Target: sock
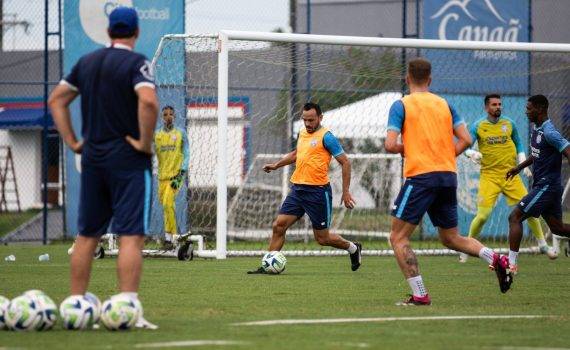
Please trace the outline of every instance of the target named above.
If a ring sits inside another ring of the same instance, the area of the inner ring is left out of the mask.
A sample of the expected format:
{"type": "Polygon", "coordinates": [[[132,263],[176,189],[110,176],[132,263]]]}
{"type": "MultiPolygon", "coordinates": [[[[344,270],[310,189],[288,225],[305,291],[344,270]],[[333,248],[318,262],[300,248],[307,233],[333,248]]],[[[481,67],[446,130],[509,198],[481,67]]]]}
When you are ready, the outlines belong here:
{"type": "Polygon", "coordinates": [[[546,245],[546,243],[544,235],[539,219],[534,217],[531,217],[527,219],[527,223],[530,230],[537,240],[540,247],[541,246],[546,245]]]}
{"type": "Polygon", "coordinates": [[[138,293],[136,292],[123,292],[119,294],[127,297],[133,300],[138,300],[138,293]]]}
{"type": "Polygon", "coordinates": [[[495,254],[492,249],[485,247],[483,247],[479,252],[479,256],[482,260],[483,259],[489,263],[487,264],[491,264],[493,263],[493,259],[495,254]]]}
{"type": "Polygon", "coordinates": [[[469,237],[477,237],[482,229],[492,211],[492,208],[482,207],[478,207],[478,209],[477,213],[475,217],[472,221],[469,230],[469,237]]]}
{"type": "Polygon", "coordinates": [[[349,242],[349,246],[347,250],[350,254],[352,254],[356,252],[357,251],[357,247],[353,242],[349,242]]]}
{"type": "Polygon", "coordinates": [[[513,250],[509,250],[509,257],[508,255],[509,260],[509,264],[512,265],[517,265],[517,262],[518,252],[512,251],[513,250]]]}
{"type": "Polygon", "coordinates": [[[422,297],[426,296],[427,295],[427,291],[424,285],[421,275],[420,275],[406,279],[412,291],[413,296],[422,297]]]}
{"type": "Polygon", "coordinates": [[[165,236],[165,241],[168,242],[172,242],[172,235],[170,233],[166,233],[164,234],[165,236]]]}

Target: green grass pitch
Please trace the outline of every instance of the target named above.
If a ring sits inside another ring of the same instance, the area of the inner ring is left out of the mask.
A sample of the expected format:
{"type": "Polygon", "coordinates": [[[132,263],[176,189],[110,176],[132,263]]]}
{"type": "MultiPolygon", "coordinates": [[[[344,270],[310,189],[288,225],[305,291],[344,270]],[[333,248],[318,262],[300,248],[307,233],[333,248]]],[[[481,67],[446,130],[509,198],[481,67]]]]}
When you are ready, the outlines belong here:
{"type": "MultiPolygon", "coordinates": [[[[145,318],[161,326],[158,331],[140,330],[124,332],[110,332],[102,329],[78,332],[64,331],[59,322],[50,332],[32,333],[0,332],[0,349],[59,349],[63,348],[100,349],[125,349],[146,348],[154,344],[161,348],[236,349],[421,349],[495,349],[570,348],[570,308],[568,304],[570,281],[570,259],[563,256],[552,262],[544,256],[523,255],[519,260],[520,273],[515,278],[513,289],[506,294],[500,293],[495,276],[480,259],[471,259],[465,264],[458,264],[456,257],[419,257],[422,274],[432,297],[433,305],[429,307],[398,307],[393,304],[408,294],[408,287],[392,257],[364,257],[362,269],[351,273],[348,257],[289,257],[286,273],[278,276],[246,275],[246,270],[258,266],[258,258],[233,258],[221,261],[199,259],[189,262],[180,262],[173,259],[146,259],[140,297],[145,309],[145,318]],[[414,320],[383,322],[257,326],[239,326],[234,323],[281,319],[311,319],[450,316],[466,316],[487,315],[551,315],[555,317],[535,319],[471,320],[414,320]],[[236,342],[223,345],[213,344],[189,347],[199,340],[236,342]]],[[[0,246],[0,295],[12,298],[29,289],[42,289],[59,304],[68,294],[68,245],[46,246],[0,246]],[[50,262],[38,262],[37,256],[47,252],[51,257],[50,262]],[[3,258],[11,254],[16,255],[16,262],[5,262],[3,258]]],[[[95,262],[89,289],[103,300],[116,292],[115,259],[106,258],[95,262]]]]}

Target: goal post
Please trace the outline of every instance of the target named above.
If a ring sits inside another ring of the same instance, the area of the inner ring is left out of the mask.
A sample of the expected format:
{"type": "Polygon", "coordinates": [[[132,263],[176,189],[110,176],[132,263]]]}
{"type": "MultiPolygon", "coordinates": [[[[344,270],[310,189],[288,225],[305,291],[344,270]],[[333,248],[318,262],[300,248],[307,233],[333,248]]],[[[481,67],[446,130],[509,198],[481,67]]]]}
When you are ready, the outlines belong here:
{"type": "MultiPolygon", "coordinates": [[[[299,124],[298,115],[303,102],[310,99],[322,105],[324,114],[323,122],[341,141],[352,163],[352,187],[362,200],[356,210],[348,211],[335,203],[333,225],[334,231],[353,239],[365,240],[365,254],[390,255],[391,251],[387,239],[391,206],[401,182],[401,162],[400,157],[386,154],[383,147],[388,111],[392,102],[400,98],[405,91],[403,83],[406,62],[412,57],[425,56],[432,60],[434,76],[433,91],[445,97],[470,124],[484,115],[482,99],[486,93],[497,92],[503,95],[504,113],[515,122],[528,146],[528,124],[524,115],[524,104],[529,94],[542,93],[552,98],[552,110],[555,115],[565,109],[564,100],[570,96],[570,44],[443,41],[437,40],[338,36],[234,31],[222,31],[214,35],[168,35],[162,38],[153,60],[159,92],[171,89],[168,76],[179,72],[168,67],[183,60],[185,101],[204,98],[212,102],[216,117],[200,122],[186,110],[189,142],[216,153],[191,152],[187,194],[189,230],[196,234],[204,234],[207,243],[204,255],[221,259],[231,256],[259,255],[266,249],[272,222],[284,197],[292,169],[286,168],[271,174],[263,174],[263,162],[274,161],[291,149],[299,124]],[[207,135],[215,135],[215,141],[191,126],[199,123],[210,130],[207,135]],[[239,113],[231,108],[246,98],[249,105],[239,113]],[[468,67],[475,57],[480,61],[468,67]]],[[[460,230],[464,235],[475,210],[479,168],[461,155],[458,159],[458,197],[461,215],[460,230]]],[[[331,255],[344,253],[314,245],[309,221],[303,217],[287,234],[293,242],[284,244],[288,255],[331,255]]],[[[506,216],[509,210],[502,199],[482,235],[495,249],[506,249],[506,216]]],[[[414,247],[422,254],[453,254],[438,243],[429,219],[424,218],[414,238],[414,247]]],[[[340,172],[333,159],[330,175],[334,200],[338,202],[340,172]]],[[[524,246],[529,251],[536,251],[532,236],[526,235],[524,246]]],[[[180,108],[190,109],[186,101],[180,108]]]]}

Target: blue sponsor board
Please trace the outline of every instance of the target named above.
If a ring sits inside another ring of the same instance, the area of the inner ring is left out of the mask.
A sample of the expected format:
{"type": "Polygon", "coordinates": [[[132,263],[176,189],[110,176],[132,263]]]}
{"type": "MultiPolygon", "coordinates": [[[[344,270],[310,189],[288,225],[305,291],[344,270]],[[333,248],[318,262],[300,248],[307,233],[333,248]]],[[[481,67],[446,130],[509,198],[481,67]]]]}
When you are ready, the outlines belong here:
{"type": "MultiPolygon", "coordinates": [[[[458,173],[458,187],[457,191],[458,205],[458,220],[459,232],[463,235],[467,235],[469,231],[469,226],[477,211],[477,200],[479,181],[479,173],[480,167],[463,155],[457,157],[458,173]]],[[[469,128],[471,124],[486,116],[484,109],[484,95],[469,95],[446,94],[442,95],[464,120],[469,128]]],[[[510,118],[515,124],[526,150],[528,146],[528,122],[525,114],[526,98],[515,96],[502,96],[502,116],[510,118]]],[[[506,238],[508,234],[508,217],[510,210],[503,196],[501,195],[481,233],[481,237],[499,237],[506,238]]],[[[423,220],[422,228],[425,236],[437,236],[436,230],[426,214],[423,220]]],[[[528,180],[522,175],[525,184],[528,180]]],[[[479,148],[477,143],[474,148],[479,148]]]]}
{"type": "MultiPolygon", "coordinates": [[[[139,19],[140,36],[135,47],[135,51],[142,53],[150,60],[153,56],[161,37],[166,34],[184,32],[184,0],[164,0],[160,1],[148,0],[65,0],[64,28],[65,26],[64,75],[68,74],[81,56],[106,45],[110,42],[107,32],[109,14],[118,6],[134,7],[138,13],[139,19]]],[[[79,162],[71,151],[66,150],[66,173],[67,181],[66,192],[67,204],[66,209],[68,234],[73,235],[77,234],[77,209],[79,205],[79,188],[80,184],[79,169],[79,162]]],[[[81,115],[79,101],[75,101],[71,106],[72,122],[77,133],[81,129],[81,115]]]]}
{"type": "MultiPolygon", "coordinates": [[[[433,0],[423,2],[423,38],[445,40],[512,42],[526,42],[529,38],[529,0],[433,0]]],[[[432,62],[434,80],[431,90],[442,93],[486,93],[490,91],[498,91],[504,94],[527,94],[528,84],[528,70],[529,54],[525,52],[473,50],[464,51],[458,50],[424,50],[422,54],[432,62]]]]}

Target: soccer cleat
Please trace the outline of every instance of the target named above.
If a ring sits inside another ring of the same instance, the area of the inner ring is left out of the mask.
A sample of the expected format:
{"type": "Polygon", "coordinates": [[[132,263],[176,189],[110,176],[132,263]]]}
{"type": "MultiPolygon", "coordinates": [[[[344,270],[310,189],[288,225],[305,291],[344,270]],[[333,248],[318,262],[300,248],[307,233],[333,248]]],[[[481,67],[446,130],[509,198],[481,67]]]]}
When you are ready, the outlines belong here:
{"type": "Polygon", "coordinates": [[[468,254],[467,254],[460,252],[459,255],[459,262],[462,263],[466,263],[468,259],[468,254]]]}
{"type": "Polygon", "coordinates": [[[508,271],[513,275],[517,275],[518,273],[518,265],[516,264],[509,264],[509,268],[508,271]]]}
{"type": "Polygon", "coordinates": [[[431,300],[428,294],[424,295],[426,296],[421,297],[410,295],[409,296],[406,300],[402,301],[396,303],[397,306],[427,306],[431,305],[431,300]]]}
{"type": "Polygon", "coordinates": [[[557,258],[559,256],[554,248],[547,245],[546,245],[538,247],[541,254],[545,254],[549,257],[548,258],[553,260],[557,258]]]}
{"type": "Polygon", "coordinates": [[[361,243],[357,242],[354,242],[357,248],[356,252],[352,254],[350,254],[351,266],[352,271],[356,271],[361,266],[362,252],[362,247],[361,243]]]}
{"type": "Polygon", "coordinates": [[[505,294],[509,290],[511,285],[513,281],[513,275],[509,269],[509,264],[508,257],[501,255],[495,254],[493,259],[493,263],[489,267],[490,269],[495,271],[499,282],[500,291],[505,294]]]}
{"type": "Polygon", "coordinates": [[[259,268],[249,271],[247,271],[247,274],[267,274],[267,273],[263,267],[259,267],[259,268]]]}
{"type": "Polygon", "coordinates": [[[156,330],[159,328],[158,326],[148,321],[141,315],[138,319],[135,325],[135,328],[143,329],[156,330]]]}

